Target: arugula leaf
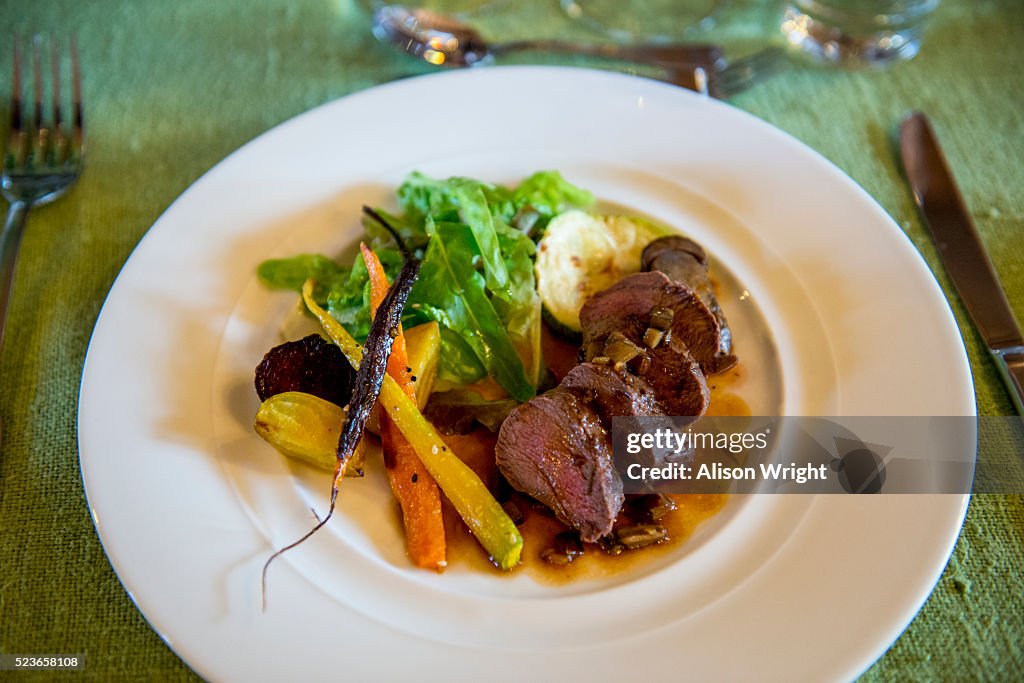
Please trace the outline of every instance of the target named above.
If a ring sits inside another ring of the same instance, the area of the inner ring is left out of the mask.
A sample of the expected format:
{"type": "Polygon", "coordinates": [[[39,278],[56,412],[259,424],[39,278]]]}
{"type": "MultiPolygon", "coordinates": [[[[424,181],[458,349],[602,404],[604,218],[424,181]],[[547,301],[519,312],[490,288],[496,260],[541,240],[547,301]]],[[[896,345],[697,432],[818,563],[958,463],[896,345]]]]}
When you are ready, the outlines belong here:
{"type": "MultiPolygon", "coordinates": [[[[357,255],[352,267],[344,267],[325,256],[316,254],[303,254],[291,258],[266,260],[257,267],[257,274],[262,283],[272,288],[301,291],[303,282],[312,278],[316,283],[313,298],[320,306],[325,306],[336,319],[347,327],[352,335],[361,341],[367,336],[370,327],[368,273],[361,255],[357,255]]],[[[376,250],[390,279],[394,279],[401,267],[402,256],[395,248],[376,250]]]]}

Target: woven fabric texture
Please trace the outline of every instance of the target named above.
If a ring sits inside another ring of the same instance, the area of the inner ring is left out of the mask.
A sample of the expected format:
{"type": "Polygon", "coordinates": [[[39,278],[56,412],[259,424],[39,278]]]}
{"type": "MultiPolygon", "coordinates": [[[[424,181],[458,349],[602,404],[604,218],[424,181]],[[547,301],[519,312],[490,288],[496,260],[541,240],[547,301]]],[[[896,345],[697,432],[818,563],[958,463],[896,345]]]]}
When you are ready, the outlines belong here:
{"type": "MultiPolygon", "coordinates": [[[[107,292],[137,242],[173,199],[226,154],[278,123],[329,100],[404,76],[428,72],[430,67],[395,53],[370,37],[367,13],[351,0],[242,0],[155,2],[48,0],[0,3],[0,35],[26,37],[36,31],[78,35],[85,78],[89,144],[87,172],[63,200],[33,211],[24,240],[0,367],[0,413],[4,421],[0,459],[0,653],[82,653],[87,669],[69,680],[183,680],[195,677],[147,625],[122,588],[103,553],[88,511],[79,472],[75,425],[79,384],[89,336],[107,292]]],[[[934,17],[919,57],[883,72],[796,68],[735,98],[733,103],[804,141],[852,177],[889,212],[928,261],[951,302],[972,363],[980,414],[1010,414],[1012,406],[919,221],[895,154],[895,130],[904,111],[917,108],[929,113],[1019,319],[1024,318],[1024,179],[1019,162],[1024,136],[1024,4],[1014,0],[944,0],[934,17]]],[[[863,675],[866,680],[1014,679],[1024,670],[1024,611],[1019,608],[1024,589],[1024,505],[1020,496],[978,495],[972,500],[966,523],[949,565],[920,613],[889,651],[863,675]]],[[[496,0],[474,17],[483,28],[512,37],[594,36],[563,17],[555,0],[532,4],[496,0]]],[[[735,55],[778,40],[779,4],[736,1],[725,9],[712,35],[735,55]]],[[[0,93],[10,92],[10,55],[0,53],[0,93]]],[[[552,57],[522,56],[507,61],[557,63],[552,57]]]]}

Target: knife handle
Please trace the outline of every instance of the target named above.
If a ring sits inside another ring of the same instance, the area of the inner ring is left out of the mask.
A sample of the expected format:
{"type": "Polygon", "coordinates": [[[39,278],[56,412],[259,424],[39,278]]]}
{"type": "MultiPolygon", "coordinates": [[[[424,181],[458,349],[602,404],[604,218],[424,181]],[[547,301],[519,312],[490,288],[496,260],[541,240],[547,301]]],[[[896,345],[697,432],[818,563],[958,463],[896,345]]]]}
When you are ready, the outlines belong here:
{"type": "Polygon", "coordinates": [[[1002,349],[990,349],[1003,380],[1009,390],[1012,399],[1016,408],[1018,415],[1024,416],[1024,346],[1015,346],[1002,349]]]}

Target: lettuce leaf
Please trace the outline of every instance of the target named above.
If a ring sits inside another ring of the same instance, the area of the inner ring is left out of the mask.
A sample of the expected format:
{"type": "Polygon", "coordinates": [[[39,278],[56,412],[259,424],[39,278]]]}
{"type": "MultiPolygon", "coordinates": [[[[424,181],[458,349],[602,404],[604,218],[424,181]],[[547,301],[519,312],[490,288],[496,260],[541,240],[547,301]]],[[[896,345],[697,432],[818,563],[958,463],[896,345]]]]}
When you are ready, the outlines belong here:
{"type": "Polygon", "coordinates": [[[448,327],[440,326],[441,346],[438,370],[438,378],[448,383],[456,385],[469,385],[484,379],[489,373],[477,357],[474,351],[460,335],[448,327]]]}
{"type": "Polygon", "coordinates": [[[474,264],[480,255],[470,226],[459,223],[437,223],[434,227],[434,237],[429,243],[420,273],[409,297],[409,306],[461,338],[491,376],[516,400],[525,402],[535,394],[535,386],[528,376],[516,349],[486,290],[485,280],[474,264]]]}
{"type": "Polygon", "coordinates": [[[329,288],[335,283],[347,278],[350,269],[340,266],[330,258],[319,254],[302,254],[290,258],[266,260],[257,267],[257,276],[264,285],[274,289],[285,289],[299,291],[306,279],[312,278],[323,288],[329,288]]]}
{"type": "Polygon", "coordinates": [[[535,173],[522,182],[513,192],[512,201],[517,211],[528,206],[548,219],[571,208],[580,208],[590,206],[594,201],[594,197],[589,191],[579,188],[565,180],[558,171],[550,170],[535,173]]]}
{"type": "Polygon", "coordinates": [[[465,198],[461,193],[462,189],[476,188],[482,193],[493,217],[507,224],[512,224],[517,213],[528,207],[548,219],[571,208],[584,208],[593,204],[594,198],[591,193],[568,182],[557,170],[546,170],[535,173],[527,178],[516,188],[512,189],[467,178],[453,177],[446,180],[435,179],[418,172],[412,172],[398,189],[399,202],[407,217],[411,216],[423,220],[429,216],[439,221],[452,221],[459,215],[465,223],[467,218],[462,212],[465,198]]]}
{"type": "Polygon", "coordinates": [[[456,221],[462,207],[463,198],[460,193],[466,189],[478,189],[482,194],[493,215],[508,223],[517,210],[513,200],[513,191],[505,187],[491,184],[464,177],[452,177],[444,180],[432,178],[419,172],[411,172],[398,190],[398,201],[407,217],[423,221],[430,216],[436,221],[456,221]]]}
{"type": "MultiPolygon", "coordinates": [[[[535,242],[524,230],[536,235],[552,217],[568,209],[592,204],[592,194],[567,182],[557,171],[540,171],[525,180],[513,189],[462,177],[436,179],[414,171],[397,190],[401,214],[381,213],[423,260],[420,276],[410,295],[402,320],[407,327],[433,319],[441,325],[442,348],[439,375],[453,384],[470,384],[491,375],[515,400],[522,401],[534,395],[542,367],[540,345],[541,309],[534,276],[535,242]]],[[[305,279],[312,278],[318,283],[313,297],[359,340],[364,339],[370,327],[368,274],[360,256],[347,268],[323,256],[306,254],[287,259],[265,261],[258,269],[259,278],[268,286],[299,291],[305,279]]],[[[363,224],[390,278],[395,278],[403,261],[388,232],[373,221],[364,219],[363,224]]]]}
{"type": "Polygon", "coordinates": [[[491,209],[489,198],[502,194],[506,200],[512,195],[508,191],[469,178],[455,177],[445,180],[436,180],[419,173],[412,173],[399,189],[399,200],[407,216],[415,216],[424,222],[429,234],[431,222],[457,222],[469,226],[478,249],[488,289],[496,296],[507,301],[509,297],[509,275],[499,248],[495,225],[496,221],[491,209]]]}

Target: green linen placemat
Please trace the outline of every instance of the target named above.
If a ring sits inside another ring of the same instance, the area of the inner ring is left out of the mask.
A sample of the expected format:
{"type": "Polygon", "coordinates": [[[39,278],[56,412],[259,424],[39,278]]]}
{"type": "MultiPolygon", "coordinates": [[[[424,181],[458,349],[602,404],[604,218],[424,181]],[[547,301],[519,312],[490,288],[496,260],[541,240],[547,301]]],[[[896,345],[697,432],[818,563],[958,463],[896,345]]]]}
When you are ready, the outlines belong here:
{"type": "MultiPolygon", "coordinates": [[[[85,672],[67,672],[66,679],[193,679],[193,675],[147,626],[116,579],[102,551],[88,513],[78,469],[75,424],[78,387],[89,334],[115,275],[145,231],[178,194],[226,154],[270,127],[313,106],[398,77],[428,71],[369,38],[365,14],[349,0],[250,3],[235,0],[160,3],[47,1],[0,3],[0,35],[76,31],[81,46],[89,130],[88,172],[64,200],[32,212],[21,255],[5,350],[0,357],[0,412],[6,417],[0,456],[0,653],[84,653],[85,672]]],[[[796,70],[735,98],[734,103],[803,140],[853,177],[895,218],[928,261],[948,295],[953,291],[921,226],[898,168],[891,140],[900,115],[909,108],[925,109],[931,116],[1019,317],[1024,319],[1024,182],[1019,160],[1024,133],[1024,98],[1020,84],[1024,4],[1012,1],[945,0],[918,59],[889,71],[852,73],[813,69],[796,70]]],[[[994,680],[1015,678],[1023,668],[1024,613],[1021,609],[1024,512],[1021,496],[975,496],[953,557],[930,599],[904,635],[864,676],[868,680],[975,678],[994,680]]],[[[480,22],[523,34],[587,34],[564,20],[554,3],[503,3],[480,22]]],[[[754,50],[771,30],[777,5],[735,2],[713,36],[732,48],[754,50]]],[[[981,414],[1008,414],[1011,406],[960,303],[951,296],[972,364],[981,414]]],[[[0,53],[0,94],[9,91],[10,56],[0,53]]],[[[24,677],[52,680],[52,673],[24,677]]]]}

